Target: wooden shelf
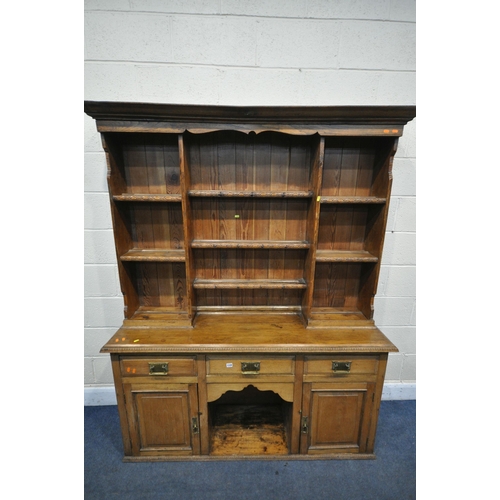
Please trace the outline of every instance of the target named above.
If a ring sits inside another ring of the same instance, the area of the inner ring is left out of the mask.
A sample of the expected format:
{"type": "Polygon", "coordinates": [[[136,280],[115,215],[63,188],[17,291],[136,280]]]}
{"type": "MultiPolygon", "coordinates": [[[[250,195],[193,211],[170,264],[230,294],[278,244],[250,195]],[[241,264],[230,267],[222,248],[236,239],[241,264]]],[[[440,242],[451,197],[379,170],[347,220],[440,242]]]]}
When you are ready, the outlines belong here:
{"type": "Polygon", "coordinates": [[[212,249],[216,248],[237,249],[239,248],[244,249],[307,249],[311,247],[308,241],[293,241],[271,240],[193,240],[191,244],[191,248],[202,249],[212,249]]]}
{"type": "Polygon", "coordinates": [[[185,262],[185,254],[184,249],[139,249],[135,248],[130,250],[120,257],[120,261],[151,262],[185,262]]]}
{"type": "Polygon", "coordinates": [[[317,250],[316,255],[316,262],[321,262],[378,262],[378,258],[366,251],[335,250],[317,250]]]}
{"type": "Polygon", "coordinates": [[[387,201],[387,199],[378,197],[370,196],[320,196],[320,203],[331,204],[385,204],[387,201]]]}
{"type": "Polygon", "coordinates": [[[279,192],[271,191],[245,191],[223,190],[189,190],[187,195],[194,197],[221,197],[266,198],[311,198],[313,195],[313,191],[283,191],[279,192]]]}
{"type": "Polygon", "coordinates": [[[120,195],[114,195],[113,200],[117,201],[140,202],[181,202],[182,198],[181,194],[129,194],[125,193],[120,195]]]}
{"type": "Polygon", "coordinates": [[[290,280],[272,279],[222,279],[200,279],[196,278],[193,283],[193,288],[198,289],[282,289],[305,289],[307,286],[305,279],[290,280]]]}
{"type": "Polygon", "coordinates": [[[138,308],[130,319],[124,320],[124,326],[143,327],[173,327],[182,328],[191,327],[192,325],[191,321],[187,313],[176,308],[168,307],[159,307],[143,306],[138,308]]]}
{"type": "Polygon", "coordinates": [[[293,306],[284,305],[276,306],[277,305],[269,306],[256,306],[242,305],[230,306],[226,305],[222,306],[209,306],[196,306],[197,313],[220,313],[236,315],[244,314],[245,315],[254,315],[259,316],[271,314],[289,315],[292,314],[297,316],[301,315],[301,305],[293,306]]]}
{"type": "Polygon", "coordinates": [[[373,323],[373,320],[369,320],[361,311],[347,308],[316,308],[312,310],[311,315],[308,320],[308,329],[337,327],[348,326],[366,326],[373,323]]]}

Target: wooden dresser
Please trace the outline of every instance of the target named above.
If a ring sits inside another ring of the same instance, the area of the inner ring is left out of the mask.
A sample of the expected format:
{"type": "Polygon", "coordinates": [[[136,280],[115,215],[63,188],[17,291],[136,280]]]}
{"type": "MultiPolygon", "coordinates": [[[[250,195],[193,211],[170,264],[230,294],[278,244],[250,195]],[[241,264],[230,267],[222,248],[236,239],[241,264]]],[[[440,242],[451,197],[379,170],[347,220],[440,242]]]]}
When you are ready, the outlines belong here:
{"type": "Polygon", "coordinates": [[[223,107],[86,101],[85,112],[96,120],[107,158],[109,192],[119,274],[124,300],[124,324],[101,350],[111,356],[126,461],[268,458],[292,459],[373,458],[378,415],[388,354],[398,350],[373,323],[373,305],[379,274],[392,180],[392,162],[404,125],[415,117],[415,107],[223,107]]]}

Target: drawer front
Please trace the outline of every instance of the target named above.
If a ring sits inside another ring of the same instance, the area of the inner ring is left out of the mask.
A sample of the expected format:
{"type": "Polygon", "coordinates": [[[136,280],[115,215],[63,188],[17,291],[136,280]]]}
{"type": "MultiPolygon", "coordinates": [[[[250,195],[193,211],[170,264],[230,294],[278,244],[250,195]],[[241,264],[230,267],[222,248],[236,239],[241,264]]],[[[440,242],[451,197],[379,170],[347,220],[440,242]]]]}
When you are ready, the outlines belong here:
{"type": "Polygon", "coordinates": [[[378,363],[378,358],[375,356],[357,356],[359,355],[349,356],[342,355],[338,356],[309,356],[305,357],[304,375],[325,376],[338,376],[361,375],[368,374],[373,375],[377,373],[378,363]]]}
{"type": "Polygon", "coordinates": [[[184,376],[197,376],[196,357],[150,357],[146,358],[128,357],[121,358],[121,372],[123,376],[140,376],[161,377],[184,376]]]}
{"type": "Polygon", "coordinates": [[[294,356],[265,357],[256,355],[258,356],[207,356],[207,375],[213,375],[222,376],[227,375],[236,376],[279,375],[294,375],[294,356]]]}

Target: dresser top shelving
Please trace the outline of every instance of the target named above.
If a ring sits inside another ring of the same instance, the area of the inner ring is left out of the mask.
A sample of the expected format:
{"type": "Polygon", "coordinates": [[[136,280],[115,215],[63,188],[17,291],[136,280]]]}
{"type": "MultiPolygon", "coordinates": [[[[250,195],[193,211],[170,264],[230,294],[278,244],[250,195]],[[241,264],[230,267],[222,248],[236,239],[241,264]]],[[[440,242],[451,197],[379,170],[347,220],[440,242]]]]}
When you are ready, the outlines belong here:
{"type": "Polygon", "coordinates": [[[264,318],[277,312],[299,316],[301,328],[374,327],[373,309],[379,274],[392,180],[392,162],[404,125],[415,116],[415,106],[219,106],[85,101],[84,111],[95,119],[107,155],[109,191],[120,281],[125,303],[124,325],[198,328],[198,315],[227,314],[230,321],[259,310],[264,318]]]}

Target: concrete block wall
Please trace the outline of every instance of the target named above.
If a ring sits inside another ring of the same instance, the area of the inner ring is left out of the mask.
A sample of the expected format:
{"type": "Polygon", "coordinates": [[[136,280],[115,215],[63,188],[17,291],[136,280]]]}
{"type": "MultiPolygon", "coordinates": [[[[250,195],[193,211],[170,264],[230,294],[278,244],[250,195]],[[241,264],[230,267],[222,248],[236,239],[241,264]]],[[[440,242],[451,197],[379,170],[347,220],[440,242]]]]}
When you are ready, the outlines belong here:
{"type": "MultiPolygon", "coordinates": [[[[415,0],[190,0],[85,0],[85,99],[96,100],[228,105],[415,105],[416,86],[415,81],[415,0]]],[[[384,398],[415,398],[416,366],[416,216],[416,123],[415,119],[405,128],[393,166],[394,182],[378,292],[376,297],[375,322],[399,348],[399,353],[390,355],[384,398]]],[[[114,401],[109,355],[99,354],[99,349],[122,323],[123,303],[119,287],[107,194],[105,158],[93,120],[85,115],[84,197],[85,343],[85,391],[87,404],[106,404],[114,401]]]]}

